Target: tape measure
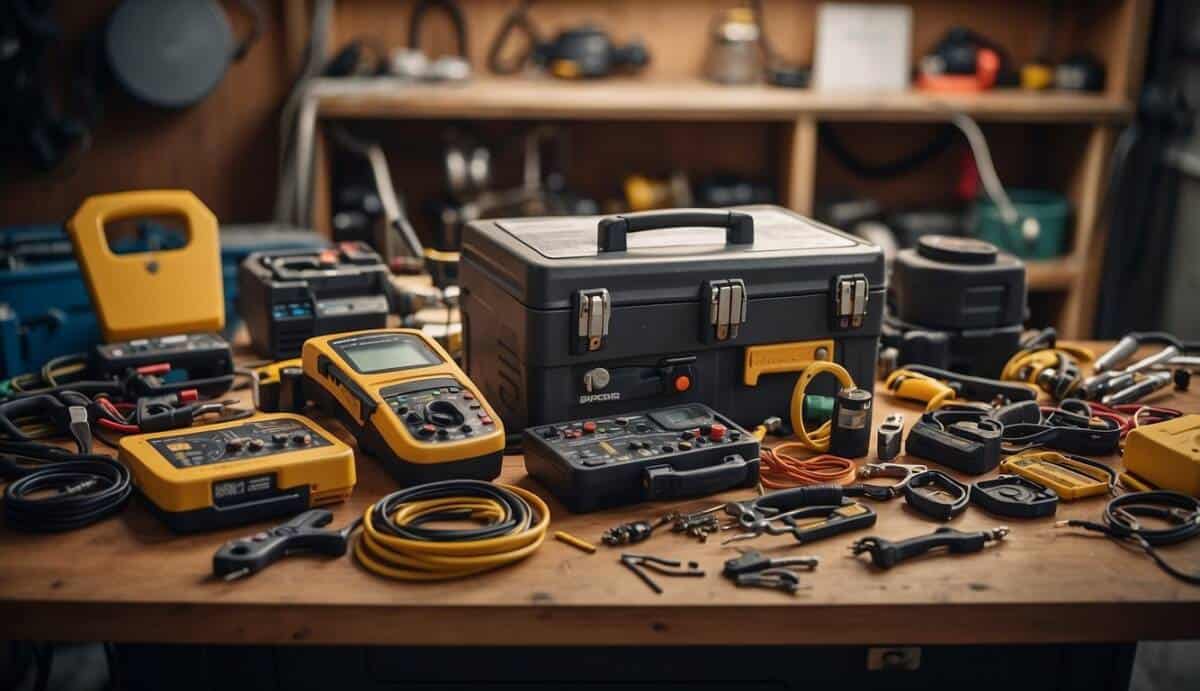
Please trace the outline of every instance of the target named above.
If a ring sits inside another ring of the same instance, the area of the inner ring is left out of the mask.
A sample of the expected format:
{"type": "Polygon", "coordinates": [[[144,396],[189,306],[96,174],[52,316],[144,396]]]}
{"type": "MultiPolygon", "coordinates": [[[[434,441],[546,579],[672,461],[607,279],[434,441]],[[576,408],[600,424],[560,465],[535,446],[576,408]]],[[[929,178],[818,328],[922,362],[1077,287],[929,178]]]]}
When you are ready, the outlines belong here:
{"type": "Polygon", "coordinates": [[[222,528],[301,512],[318,505],[344,500],[350,495],[356,482],[353,449],[303,416],[287,413],[276,413],[179,430],[126,436],[121,440],[119,459],[131,470],[135,485],[157,514],[173,531],[186,532],[222,528]]]}
{"type": "Polygon", "coordinates": [[[302,360],[307,392],[328,411],[336,415],[358,440],[360,449],[376,457],[395,478],[405,485],[455,478],[491,480],[499,475],[505,442],[503,424],[472,381],[457,367],[440,345],[417,329],[381,329],[310,338],[303,345],[302,360]]]}
{"type": "Polygon", "coordinates": [[[1025,478],[1050,488],[1063,500],[1072,500],[1110,493],[1116,482],[1116,472],[1101,463],[1077,456],[1053,451],[1024,452],[1005,459],[1000,466],[1000,471],[1025,478]]]}
{"type": "Polygon", "coordinates": [[[155,190],[92,196],[87,199],[66,225],[106,343],[151,337],[220,331],[225,325],[224,296],[217,218],[192,192],[180,190],[155,190]],[[124,254],[115,254],[109,243],[106,226],[115,221],[154,216],[181,218],[186,222],[186,244],[182,247],[124,254]]]}

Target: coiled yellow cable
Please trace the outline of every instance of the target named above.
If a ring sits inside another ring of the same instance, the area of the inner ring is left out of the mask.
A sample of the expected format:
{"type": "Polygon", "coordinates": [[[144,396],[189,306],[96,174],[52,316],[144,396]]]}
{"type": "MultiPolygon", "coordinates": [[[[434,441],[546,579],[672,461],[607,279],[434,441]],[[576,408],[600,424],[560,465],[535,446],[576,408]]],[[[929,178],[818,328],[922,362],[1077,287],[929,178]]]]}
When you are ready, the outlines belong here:
{"type": "Polygon", "coordinates": [[[366,508],[363,519],[363,529],[354,547],[355,558],[369,571],[388,578],[410,581],[434,581],[466,577],[512,564],[532,554],[545,540],[550,520],[550,509],[537,495],[519,487],[475,481],[446,481],[399,491],[366,508]],[[480,530],[423,528],[423,521],[465,519],[481,523],[480,530]],[[507,521],[513,523],[499,534],[478,539],[473,537],[507,521]],[[447,495],[425,498],[434,487],[441,487],[447,495]],[[427,537],[418,540],[411,535],[415,530],[427,537]]]}
{"type": "Polygon", "coordinates": [[[855,388],[855,382],[847,370],[839,364],[829,361],[819,360],[808,363],[803,369],[793,390],[790,406],[790,420],[793,431],[801,445],[814,451],[825,453],[830,449],[831,422],[827,421],[811,432],[804,427],[803,414],[805,392],[815,377],[823,373],[831,373],[843,388],[855,388]]]}

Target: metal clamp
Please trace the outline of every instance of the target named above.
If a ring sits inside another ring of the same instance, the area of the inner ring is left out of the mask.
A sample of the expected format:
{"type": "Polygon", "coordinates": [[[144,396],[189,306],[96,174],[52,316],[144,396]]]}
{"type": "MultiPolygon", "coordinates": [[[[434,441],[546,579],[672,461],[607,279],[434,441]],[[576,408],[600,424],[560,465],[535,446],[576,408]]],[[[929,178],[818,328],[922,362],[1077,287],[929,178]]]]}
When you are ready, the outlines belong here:
{"type": "Polygon", "coordinates": [[[867,310],[869,283],[866,277],[860,274],[845,276],[839,276],[835,279],[832,293],[834,302],[834,328],[841,329],[859,328],[863,325],[867,310]]]}
{"type": "Polygon", "coordinates": [[[747,320],[747,294],[743,279],[727,279],[705,282],[705,302],[708,314],[707,319],[706,341],[726,341],[737,337],[741,326],[747,320]]]}
{"type": "Polygon", "coordinates": [[[599,289],[581,290],[577,292],[577,325],[576,352],[590,352],[600,350],[606,344],[611,316],[611,300],[608,289],[599,289]]]}

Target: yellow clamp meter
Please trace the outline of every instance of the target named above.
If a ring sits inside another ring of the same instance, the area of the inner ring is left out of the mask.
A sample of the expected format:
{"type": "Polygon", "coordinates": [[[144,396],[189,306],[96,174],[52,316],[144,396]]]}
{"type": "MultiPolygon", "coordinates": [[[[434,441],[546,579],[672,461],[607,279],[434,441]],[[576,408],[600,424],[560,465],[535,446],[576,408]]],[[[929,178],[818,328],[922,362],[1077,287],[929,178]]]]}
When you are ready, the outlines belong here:
{"type": "Polygon", "coordinates": [[[361,450],[376,457],[393,476],[404,485],[454,478],[490,480],[499,476],[505,440],[503,424],[471,380],[454,363],[440,345],[417,329],[382,329],[314,337],[303,343],[302,361],[307,393],[328,411],[336,415],[357,439],[361,450]]]}
{"type": "Polygon", "coordinates": [[[289,413],[274,413],[183,429],[127,436],[120,441],[119,459],[130,469],[135,485],[158,516],[177,533],[228,527],[275,517],[295,515],[312,507],[347,499],[356,483],[353,449],[303,416],[289,413]]]}
{"type": "Polygon", "coordinates": [[[1115,471],[1096,461],[1054,451],[1024,452],[1007,458],[1000,464],[1000,472],[1017,475],[1039,483],[1054,490],[1064,500],[1072,500],[1111,493],[1118,477],[1115,471]]]}

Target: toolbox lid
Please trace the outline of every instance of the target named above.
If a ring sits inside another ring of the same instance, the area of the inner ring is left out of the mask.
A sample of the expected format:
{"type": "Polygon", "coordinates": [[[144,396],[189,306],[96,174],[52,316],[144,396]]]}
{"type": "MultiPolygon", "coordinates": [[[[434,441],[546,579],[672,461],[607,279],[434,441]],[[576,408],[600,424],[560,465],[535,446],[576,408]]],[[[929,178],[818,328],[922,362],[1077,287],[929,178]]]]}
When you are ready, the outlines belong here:
{"type": "Polygon", "coordinates": [[[828,292],[835,276],[864,273],[873,288],[883,288],[884,268],[882,251],[874,245],[780,207],[763,205],[720,209],[677,209],[619,216],[547,217],[482,220],[468,225],[463,238],[463,264],[473,264],[527,306],[542,309],[569,308],[574,291],[607,288],[614,304],[644,304],[698,300],[703,281],[736,278],[745,280],[749,299],[828,292]]]}

